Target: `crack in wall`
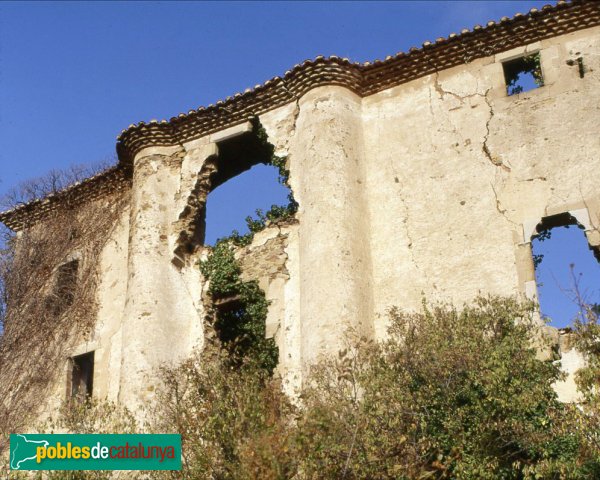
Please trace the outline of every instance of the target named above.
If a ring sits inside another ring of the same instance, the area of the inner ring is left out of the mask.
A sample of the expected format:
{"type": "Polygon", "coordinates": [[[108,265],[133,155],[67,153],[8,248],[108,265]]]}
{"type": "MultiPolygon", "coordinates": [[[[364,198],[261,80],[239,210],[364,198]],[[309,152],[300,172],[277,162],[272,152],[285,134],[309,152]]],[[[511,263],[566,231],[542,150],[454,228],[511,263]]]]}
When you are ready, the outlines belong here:
{"type": "Polygon", "coordinates": [[[428,89],[429,97],[429,110],[432,117],[433,118],[435,118],[435,114],[433,110],[433,104],[432,89],[430,88],[428,89]]]}
{"type": "Polygon", "coordinates": [[[439,71],[436,70],[434,77],[434,87],[436,91],[437,91],[439,95],[441,100],[443,101],[445,95],[449,95],[455,98],[460,101],[461,105],[463,105],[465,99],[477,95],[475,94],[466,96],[462,96],[455,93],[451,91],[444,89],[439,81],[439,71]]]}
{"type": "MultiPolygon", "coordinates": [[[[449,90],[444,89],[439,80],[439,71],[436,69],[433,79],[433,84],[435,89],[438,94],[441,101],[444,101],[445,96],[451,96],[459,101],[462,107],[467,99],[475,97],[481,97],[485,102],[489,110],[489,116],[486,122],[486,132],[483,140],[482,151],[491,164],[502,169],[507,172],[511,172],[511,168],[505,164],[496,156],[492,153],[488,145],[488,142],[490,134],[490,126],[495,114],[492,104],[488,96],[491,89],[490,87],[482,94],[477,91],[475,93],[467,95],[460,95],[449,90]]],[[[453,131],[457,134],[462,137],[454,124],[450,121],[453,127],[453,131]]],[[[433,116],[432,101],[430,90],[430,111],[433,116]]]]}
{"type": "Polygon", "coordinates": [[[518,226],[518,224],[509,218],[507,214],[506,215],[507,209],[502,209],[502,205],[495,188],[493,183],[491,182],[490,181],[490,185],[494,194],[496,210],[510,223],[515,226],[518,226]]]}
{"type": "MultiPolygon", "coordinates": [[[[411,262],[414,266],[417,271],[421,274],[425,281],[427,285],[432,285],[428,277],[427,271],[421,269],[417,262],[413,248],[413,240],[410,232],[409,221],[409,209],[406,200],[402,195],[401,186],[399,186],[398,193],[398,197],[401,203],[404,210],[404,218],[402,219],[402,223],[405,234],[408,241],[408,248],[411,262]]],[[[391,169],[394,174],[394,178],[398,184],[399,183],[397,173],[394,168],[392,163],[390,162],[391,169]]]]}
{"type": "Polygon", "coordinates": [[[488,146],[488,142],[490,133],[490,124],[495,114],[493,106],[488,97],[489,87],[482,96],[489,110],[489,116],[486,122],[486,133],[483,141],[482,150],[487,159],[496,167],[501,167],[505,171],[509,172],[512,170],[507,166],[499,159],[492,154],[488,146]]]}
{"type": "MultiPolygon", "coordinates": [[[[435,71],[434,80],[433,84],[435,89],[439,96],[440,101],[444,102],[445,95],[450,95],[460,101],[461,106],[464,105],[464,100],[461,96],[456,94],[456,93],[444,90],[439,81],[439,72],[435,71]]],[[[451,119],[449,112],[455,108],[447,110],[448,115],[446,115],[447,121],[451,127],[451,133],[452,133],[460,138],[462,143],[464,143],[465,139],[451,119]]],[[[433,118],[435,116],[432,105],[433,101],[431,88],[429,89],[430,105],[430,112],[433,118]]],[[[454,107],[457,108],[462,108],[460,107],[454,107]]]]}
{"type": "Polygon", "coordinates": [[[417,271],[418,271],[425,281],[425,285],[436,285],[430,281],[427,271],[422,269],[419,265],[416,259],[415,253],[413,247],[413,241],[412,237],[410,233],[409,220],[409,211],[408,206],[404,198],[400,192],[399,197],[401,202],[404,208],[405,215],[402,221],[407,239],[408,239],[408,248],[411,261],[417,271]]]}
{"type": "Polygon", "coordinates": [[[525,179],[518,180],[518,182],[528,182],[539,181],[543,181],[543,182],[547,181],[547,177],[541,176],[537,177],[533,177],[525,179]]]}

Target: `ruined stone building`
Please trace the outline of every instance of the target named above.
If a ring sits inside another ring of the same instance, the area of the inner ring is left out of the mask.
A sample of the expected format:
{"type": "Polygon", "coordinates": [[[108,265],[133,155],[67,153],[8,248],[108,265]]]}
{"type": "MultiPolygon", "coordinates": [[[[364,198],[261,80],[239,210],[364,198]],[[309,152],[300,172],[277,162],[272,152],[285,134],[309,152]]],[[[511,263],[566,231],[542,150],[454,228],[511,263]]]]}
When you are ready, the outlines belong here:
{"type": "MultiPolygon", "coordinates": [[[[238,252],[245,277],[258,280],[270,303],[266,331],[279,345],[279,372],[290,390],[300,386],[307,366],[323,353],[338,351],[348,326],[376,339],[386,335],[387,310],[393,305],[410,310],[419,309],[423,298],[464,303],[480,293],[537,296],[530,239],[548,226],[575,224],[584,230],[591,248],[600,255],[600,3],[575,1],[533,10],[429,42],[405,52],[361,65],[339,57],[319,58],[305,62],[255,88],[167,120],[140,122],[123,131],[117,140],[118,164],[113,168],[47,198],[1,213],[0,220],[17,234],[17,257],[29,248],[22,240],[43,233],[65,207],[87,230],[69,233],[77,248],[65,252],[41,274],[32,263],[32,275],[46,275],[46,283],[34,292],[40,305],[51,288],[88,282],[92,297],[84,326],[69,330],[52,361],[35,371],[36,383],[51,378],[51,395],[42,397],[45,409],[52,409],[74,389],[92,389],[95,397],[119,401],[131,407],[153,400],[153,371],[164,362],[176,362],[203,346],[207,312],[206,285],[197,263],[204,254],[205,205],[208,192],[257,163],[268,161],[260,155],[266,140],[287,163],[291,188],[299,205],[294,221],[270,225],[238,252]],[[525,92],[514,80],[526,71],[534,71],[535,87],[525,92]],[[85,216],[112,211],[108,224],[85,216]],[[94,244],[97,251],[91,263],[85,245],[94,244]]],[[[8,411],[20,398],[22,376],[4,371],[2,405],[8,411]]],[[[33,355],[37,347],[21,337],[12,347],[11,359],[33,355]]],[[[15,315],[6,325],[6,338],[18,338],[19,317],[15,315]]],[[[57,341],[55,330],[43,336],[50,346],[57,341]]],[[[75,296],[66,303],[75,307],[83,305],[75,296]]]]}

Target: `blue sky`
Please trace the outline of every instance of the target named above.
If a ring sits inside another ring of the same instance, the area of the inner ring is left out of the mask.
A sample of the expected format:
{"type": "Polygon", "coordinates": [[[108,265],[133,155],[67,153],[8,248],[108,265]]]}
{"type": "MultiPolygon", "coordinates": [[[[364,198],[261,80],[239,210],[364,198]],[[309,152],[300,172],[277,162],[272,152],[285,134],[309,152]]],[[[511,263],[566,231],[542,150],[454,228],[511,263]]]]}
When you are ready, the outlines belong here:
{"type": "MultiPolygon", "coordinates": [[[[0,3],[0,194],[16,183],[71,164],[102,161],[114,157],[116,136],[131,123],[171,117],[199,106],[209,104],[283,73],[295,64],[318,55],[339,55],[361,62],[381,58],[476,24],[542,6],[545,2],[534,1],[466,2],[432,2],[425,2],[89,2],[0,3]]],[[[213,236],[221,236],[238,225],[249,212],[230,202],[221,207],[230,210],[226,215],[219,214],[219,194],[226,196],[242,185],[254,186],[239,202],[247,206],[267,208],[282,195],[282,189],[266,199],[264,193],[271,182],[266,169],[253,170],[236,180],[241,183],[224,185],[211,194],[213,218],[226,218],[226,224],[214,226],[213,236]]],[[[583,257],[570,258],[567,263],[590,263],[583,257]]],[[[595,285],[600,285],[599,265],[593,264],[596,269],[595,285]]],[[[544,262],[551,267],[553,261],[548,254],[544,262]]],[[[564,309],[557,312],[560,316],[569,315],[564,309]]]]}

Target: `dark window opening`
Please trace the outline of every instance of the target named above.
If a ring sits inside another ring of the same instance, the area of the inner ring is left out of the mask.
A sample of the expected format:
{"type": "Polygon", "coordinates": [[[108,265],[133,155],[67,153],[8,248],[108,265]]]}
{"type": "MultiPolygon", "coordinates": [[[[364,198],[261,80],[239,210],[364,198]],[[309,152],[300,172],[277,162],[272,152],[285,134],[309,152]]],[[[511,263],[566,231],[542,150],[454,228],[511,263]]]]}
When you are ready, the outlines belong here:
{"type": "Polygon", "coordinates": [[[71,377],[71,397],[84,399],[92,396],[93,388],[94,360],[94,352],[90,352],[88,353],[76,356],[71,359],[72,366],[71,377]]]}
{"type": "Polygon", "coordinates": [[[508,96],[528,91],[543,86],[544,84],[539,53],[521,57],[511,60],[502,63],[508,96]]]}
{"type": "Polygon", "coordinates": [[[69,307],[73,304],[75,297],[75,291],[78,277],[79,261],[73,260],[62,265],[57,269],[55,284],[51,295],[47,300],[47,305],[49,309],[54,316],[59,316],[69,307]]]}
{"type": "MultiPolygon", "coordinates": [[[[215,309],[214,328],[223,348],[229,353],[229,363],[236,368],[249,363],[264,369],[271,376],[279,361],[279,350],[273,338],[266,338],[266,327],[264,318],[261,319],[261,310],[266,309],[264,293],[260,299],[257,294],[260,290],[256,282],[248,282],[240,289],[244,291],[226,297],[214,298],[214,305],[215,309]]],[[[262,314],[266,317],[266,311],[262,314]]]]}
{"type": "Polygon", "coordinates": [[[598,260],[599,251],[591,249],[582,227],[578,224],[576,219],[567,213],[545,217],[537,227],[537,233],[532,240],[532,249],[541,315],[548,320],[550,325],[559,328],[569,327],[580,311],[582,301],[589,305],[600,304],[600,264],[598,260]]]}
{"type": "Polygon", "coordinates": [[[230,312],[234,310],[239,310],[243,308],[243,304],[240,296],[237,292],[226,297],[222,297],[214,298],[214,305],[217,310],[218,314],[224,314],[230,312]]]}
{"type": "Polygon", "coordinates": [[[248,345],[240,345],[240,341],[250,344],[250,337],[246,327],[248,322],[246,306],[237,295],[230,298],[215,300],[215,306],[217,313],[215,324],[215,329],[219,338],[223,345],[227,346],[232,342],[237,342],[235,346],[239,348],[248,345]]]}

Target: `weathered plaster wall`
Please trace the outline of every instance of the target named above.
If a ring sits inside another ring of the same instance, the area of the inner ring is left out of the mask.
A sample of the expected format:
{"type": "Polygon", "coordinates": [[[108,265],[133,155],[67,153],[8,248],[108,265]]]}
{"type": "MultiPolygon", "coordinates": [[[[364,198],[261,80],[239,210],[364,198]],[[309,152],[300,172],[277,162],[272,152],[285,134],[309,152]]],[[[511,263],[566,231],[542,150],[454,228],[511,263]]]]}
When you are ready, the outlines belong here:
{"type": "Polygon", "coordinates": [[[597,174],[600,164],[600,136],[597,129],[600,73],[600,30],[589,29],[447,70],[363,99],[365,154],[374,282],[373,293],[377,312],[376,329],[379,336],[385,332],[385,311],[392,303],[404,308],[418,308],[421,298],[467,301],[480,291],[500,294],[535,293],[534,274],[529,243],[532,230],[524,239],[523,228],[529,223],[537,224],[543,216],[571,210],[589,208],[590,223],[586,226],[590,231],[598,226],[597,174]],[[545,86],[519,95],[506,96],[501,60],[540,50],[545,86]],[[566,61],[581,55],[588,71],[583,79],[566,61]]]}
{"type": "Polygon", "coordinates": [[[178,232],[174,227],[184,206],[202,164],[197,161],[205,157],[203,148],[196,148],[190,153],[183,149],[160,149],[143,152],[136,158],[132,191],[128,261],[127,299],[123,313],[121,367],[119,400],[134,407],[152,400],[156,385],[156,370],[164,363],[172,364],[190,355],[195,347],[201,347],[203,342],[203,322],[205,314],[201,298],[201,282],[199,270],[192,258],[184,268],[176,268],[171,261],[178,232]]]}
{"type": "Polygon", "coordinates": [[[126,208],[121,214],[116,227],[102,252],[99,263],[100,273],[100,281],[96,295],[98,307],[96,324],[89,341],[76,345],[69,355],[73,356],[93,351],[95,358],[94,395],[114,401],[118,400],[119,382],[121,370],[122,336],[121,322],[127,296],[127,267],[129,224],[129,208],[126,208]]]}
{"type": "Polygon", "coordinates": [[[370,253],[367,232],[369,227],[364,186],[365,157],[362,134],[361,99],[342,87],[315,88],[299,100],[299,112],[296,122],[296,133],[290,145],[290,166],[292,179],[297,178],[297,186],[294,191],[300,206],[299,211],[300,309],[302,358],[305,366],[315,361],[320,354],[335,352],[343,346],[343,334],[349,327],[368,334],[371,329],[370,321],[372,301],[370,253]]]}
{"type": "MultiPolygon", "coordinates": [[[[66,347],[64,355],[58,363],[48,367],[60,370],[61,375],[46,399],[39,417],[33,424],[37,426],[47,418],[54,416],[69,394],[70,390],[68,383],[72,366],[70,361],[71,357],[93,351],[95,356],[94,361],[94,397],[114,401],[118,400],[121,366],[123,313],[127,295],[127,269],[129,225],[130,208],[126,200],[123,207],[110,232],[97,231],[96,235],[110,235],[104,242],[104,246],[97,260],[98,266],[98,283],[93,293],[97,307],[96,316],[91,332],[77,332],[66,347]]],[[[93,202],[91,208],[105,209],[107,200],[101,199],[93,202]]],[[[84,254],[77,251],[72,253],[83,262],[95,261],[84,254]]],[[[107,201],[116,201],[113,197],[107,201]]],[[[128,195],[127,191],[122,195],[128,195]]]]}
{"type": "MultiPolygon", "coordinates": [[[[571,211],[585,228],[591,244],[600,244],[600,196],[597,189],[600,154],[598,127],[600,96],[600,29],[592,28],[530,45],[447,70],[362,98],[341,86],[317,87],[288,105],[259,116],[278,155],[287,156],[292,191],[300,205],[295,224],[267,228],[239,255],[245,278],[258,280],[271,303],[267,323],[268,335],[274,335],[280,350],[280,371],[290,392],[300,388],[303,372],[322,354],[333,353],[343,346],[346,329],[381,338],[385,335],[388,309],[394,305],[404,309],[418,309],[423,298],[464,303],[480,293],[536,295],[535,281],[529,241],[541,217],[571,211]],[[529,52],[540,52],[546,86],[508,98],[500,61],[529,52]],[[566,61],[582,56],[587,70],[584,78],[566,61]]],[[[134,408],[153,399],[156,367],[185,358],[195,347],[202,348],[206,313],[201,294],[206,288],[196,263],[206,250],[192,243],[183,248],[180,240],[193,238],[204,189],[219,155],[219,143],[248,131],[247,125],[241,125],[179,145],[145,148],[135,156],[131,202],[101,259],[102,281],[98,293],[100,309],[93,339],[74,353],[97,350],[96,395],[116,399],[134,408]]]]}

